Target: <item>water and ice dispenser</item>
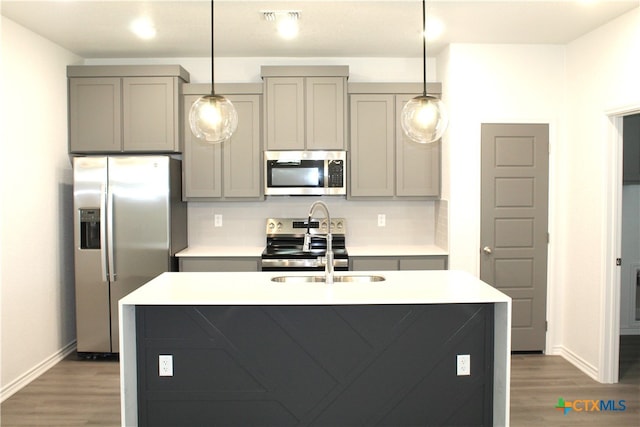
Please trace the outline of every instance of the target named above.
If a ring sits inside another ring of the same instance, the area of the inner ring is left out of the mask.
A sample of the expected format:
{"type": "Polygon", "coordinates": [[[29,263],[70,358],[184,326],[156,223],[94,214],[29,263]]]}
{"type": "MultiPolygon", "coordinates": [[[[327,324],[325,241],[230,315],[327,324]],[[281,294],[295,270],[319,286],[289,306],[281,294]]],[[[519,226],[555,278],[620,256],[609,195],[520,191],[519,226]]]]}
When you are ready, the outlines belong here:
{"type": "Polygon", "coordinates": [[[91,208],[93,209],[80,209],[80,249],[101,249],[101,239],[100,232],[101,228],[100,217],[100,209],[91,208]]]}

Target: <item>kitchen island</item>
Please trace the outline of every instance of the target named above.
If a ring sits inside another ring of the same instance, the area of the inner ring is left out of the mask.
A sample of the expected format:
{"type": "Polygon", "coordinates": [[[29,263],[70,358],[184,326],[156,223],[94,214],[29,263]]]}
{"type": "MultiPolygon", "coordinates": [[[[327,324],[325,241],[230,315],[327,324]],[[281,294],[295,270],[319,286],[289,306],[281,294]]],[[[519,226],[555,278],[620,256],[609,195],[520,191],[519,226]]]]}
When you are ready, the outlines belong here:
{"type": "MultiPolygon", "coordinates": [[[[385,281],[341,283],[277,283],[270,280],[279,273],[164,273],[120,301],[122,425],[306,425],[312,426],[401,425],[508,425],[509,416],[510,336],[511,299],[468,273],[450,271],[344,272],[336,276],[384,275],[385,281]],[[159,355],[171,355],[171,376],[159,376],[159,355]],[[470,355],[468,366],[459,366],[458,355],[470,355]]],[[[309,273],[287,273],[306,277],[309,273]]]]}

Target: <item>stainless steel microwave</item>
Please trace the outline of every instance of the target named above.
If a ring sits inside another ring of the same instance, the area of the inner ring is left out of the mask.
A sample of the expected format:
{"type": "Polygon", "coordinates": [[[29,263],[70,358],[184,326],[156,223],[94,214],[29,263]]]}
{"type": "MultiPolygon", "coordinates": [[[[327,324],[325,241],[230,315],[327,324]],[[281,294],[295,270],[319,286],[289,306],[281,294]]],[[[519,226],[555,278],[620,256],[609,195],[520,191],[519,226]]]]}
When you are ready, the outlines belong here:
{"type": "Polygon", "coordinates": [[[347,168],[345,151],[265,151],[265,195],[346,195],[346,178],[347,168]]]}

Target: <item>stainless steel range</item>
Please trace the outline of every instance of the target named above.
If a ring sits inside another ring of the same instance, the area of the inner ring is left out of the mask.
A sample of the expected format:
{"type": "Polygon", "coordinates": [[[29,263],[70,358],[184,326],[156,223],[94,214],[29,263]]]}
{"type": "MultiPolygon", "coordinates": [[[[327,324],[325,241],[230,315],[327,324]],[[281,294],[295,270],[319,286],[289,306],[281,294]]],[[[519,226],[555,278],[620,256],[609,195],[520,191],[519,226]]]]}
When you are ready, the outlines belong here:
{"type": "MultiPolygon", "coordinates": [[[[311,218],[311,222],[306,218],[269,218],[266,223],[266,247],[262,254],[261,261],[262,271],[323,271],[325,267],[325,259],[327,243],[324,237],[328,233],[327,218],[311,218]],[[311,236],[309,251],[303,249],[305,235],[308,229],[311,236]]],[[[348,271],[348,255],[345,244],[346,225],[344,218],[331,218],[332,247],[334,261],[333,265],[336,271],[348,271]]]]}

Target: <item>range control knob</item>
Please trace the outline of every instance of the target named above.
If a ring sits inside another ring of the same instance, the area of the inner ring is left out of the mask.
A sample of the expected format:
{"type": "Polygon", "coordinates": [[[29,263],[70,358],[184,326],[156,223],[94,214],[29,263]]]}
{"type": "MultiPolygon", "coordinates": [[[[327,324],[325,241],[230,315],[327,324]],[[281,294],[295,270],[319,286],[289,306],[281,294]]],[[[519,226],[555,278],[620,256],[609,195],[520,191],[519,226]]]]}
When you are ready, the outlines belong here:
{"type": "Polygon", "coordinates": [[[267,227],[268,227],[269,230],[273,230],[275,228],[275,224],[273,222],[269,222],[267,227]]]}
{"type": "Polygon", "coordinates": [[[280,230],[282,229],[282,224],[283,223],[279,222],[277,224],[277,229],[280,230]]]}

